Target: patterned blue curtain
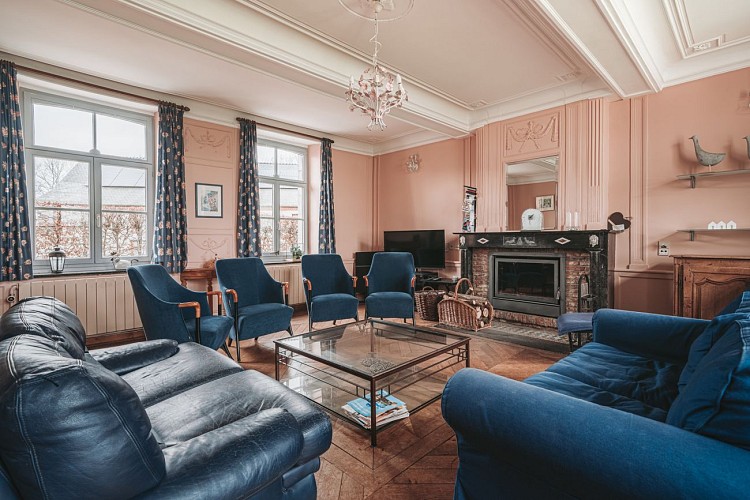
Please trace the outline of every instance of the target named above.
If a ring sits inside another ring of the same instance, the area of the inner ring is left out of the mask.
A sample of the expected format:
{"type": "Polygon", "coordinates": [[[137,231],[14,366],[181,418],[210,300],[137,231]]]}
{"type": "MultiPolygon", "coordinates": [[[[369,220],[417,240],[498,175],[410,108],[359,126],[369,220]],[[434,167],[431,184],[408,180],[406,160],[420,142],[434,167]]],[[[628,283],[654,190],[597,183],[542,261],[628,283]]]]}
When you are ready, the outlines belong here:
{"type": "Polygon", "coordinates": [[[155,216],[154,233],[154,263],[161,264],[171,273],[181,272],[186,267],[187,257],[187,228],[183,137],[183,108],[172,103],[159,103],[159,125],[155,216]]]}
{"type": "Polygon", "coordinates": [[[319,226],[319,253],[336,253],[335,245],[334,210],[333,175],[332,155],[331,150],[332,140],[323,138],[321,141],[321,186],[320,203],[319,226]]]}
{"type": "Polygon", "coordinates": [[[245,119],[239,119],[240,125],[240,148],[239,181],[237,229],[237,253],[239,257],[261,256],[260,219],[258,170],[257,151],[257,137],[256,122],[245,119]]]}
{"type": "Polygon", "coordinates": [[[0,220],[2,236],[0,247],[0,281],[12,281],[29,279],[33,277],[29,227],[23,137],[15,65],[7,61],[0,61],[0,164],[2,169],[0,198],[2,203],[0,210],[0,220]]]}

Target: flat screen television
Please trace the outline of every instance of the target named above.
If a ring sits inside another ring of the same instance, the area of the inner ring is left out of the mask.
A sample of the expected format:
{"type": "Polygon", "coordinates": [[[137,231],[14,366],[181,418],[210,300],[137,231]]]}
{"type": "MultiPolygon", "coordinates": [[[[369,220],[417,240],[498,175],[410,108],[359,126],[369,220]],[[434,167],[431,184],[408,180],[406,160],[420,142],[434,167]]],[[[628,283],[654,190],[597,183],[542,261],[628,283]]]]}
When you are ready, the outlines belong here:
{"type": "Polygon", "coordinates": [[[388,252],[397,251],[413,253],[416,268],[445,268],[445,230],[415,230],[411,231],[384,231],[384,251],[388,252]]]}

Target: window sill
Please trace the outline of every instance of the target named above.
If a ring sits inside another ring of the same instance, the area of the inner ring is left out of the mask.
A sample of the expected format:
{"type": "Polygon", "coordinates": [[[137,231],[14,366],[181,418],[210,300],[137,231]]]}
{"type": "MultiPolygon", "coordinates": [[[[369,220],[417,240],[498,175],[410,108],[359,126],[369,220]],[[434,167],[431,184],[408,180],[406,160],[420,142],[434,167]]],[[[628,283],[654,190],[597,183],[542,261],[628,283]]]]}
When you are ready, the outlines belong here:
{"type": "Polygon", "coordinates": [[[102,270],[67,270],[61,273],[53,273],[49,271],[45,271],[40,273],[34,273],[34,278],[48,278],[55,277],[78,276],[92,275],[111,274],[115,274],[124,273],[127,271],[124,269],[106,269],[102,270]]]}

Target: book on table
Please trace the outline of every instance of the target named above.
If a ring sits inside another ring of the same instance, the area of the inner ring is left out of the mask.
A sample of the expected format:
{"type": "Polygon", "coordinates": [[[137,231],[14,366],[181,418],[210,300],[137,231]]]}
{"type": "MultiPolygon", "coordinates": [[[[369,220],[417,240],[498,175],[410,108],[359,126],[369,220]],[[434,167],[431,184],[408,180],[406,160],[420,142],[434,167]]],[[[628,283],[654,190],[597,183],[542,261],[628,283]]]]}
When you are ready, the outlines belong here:
{"type": "MultiPolygon", "coordinates": [[[[409,413],[404,402],[392,395],[381,390],[376,395],[376,425],[381,425],[396,420],[408,417],[409,413]]],[[[365,398],[357,398],[342,406],[342,409],[364,427],[368,429],[371,428],[371,406],[369,400],[365,398]]]]}

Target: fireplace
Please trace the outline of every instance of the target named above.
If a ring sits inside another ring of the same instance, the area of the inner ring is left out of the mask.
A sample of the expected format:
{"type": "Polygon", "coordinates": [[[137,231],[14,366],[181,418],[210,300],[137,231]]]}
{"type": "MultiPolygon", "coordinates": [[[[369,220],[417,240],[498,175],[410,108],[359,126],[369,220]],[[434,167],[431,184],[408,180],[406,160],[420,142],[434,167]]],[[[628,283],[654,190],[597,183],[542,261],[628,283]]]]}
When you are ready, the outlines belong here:
{"type": "Polygon", "coordinates": [[[485,295],[492,301],[496,318],[540,326],[555,328],[557,315],[578,310],[578,280],[586,274],[590,281],[589,293],[592,299],[589,307],[594,310],[604,307],[611,307],[612,301],[610,286],[612,260],[609,256],[614,250],[614,237],[605,230],[576,231],[537,231],[478,233],[458,233],[461,256],[461,274],[472,281],[476,295],[485,295]],[[520,273],[531,273],[520,279],[520,273]]]}
{"type": "Polygon", "coordinates": [[[488,295],[494,307],[500,310],[557,318],[564,311],[565,284],[564,273],[564,254],[547,254],[510,252],[508,253],[495,253],[490,255],[488,295]]]}

